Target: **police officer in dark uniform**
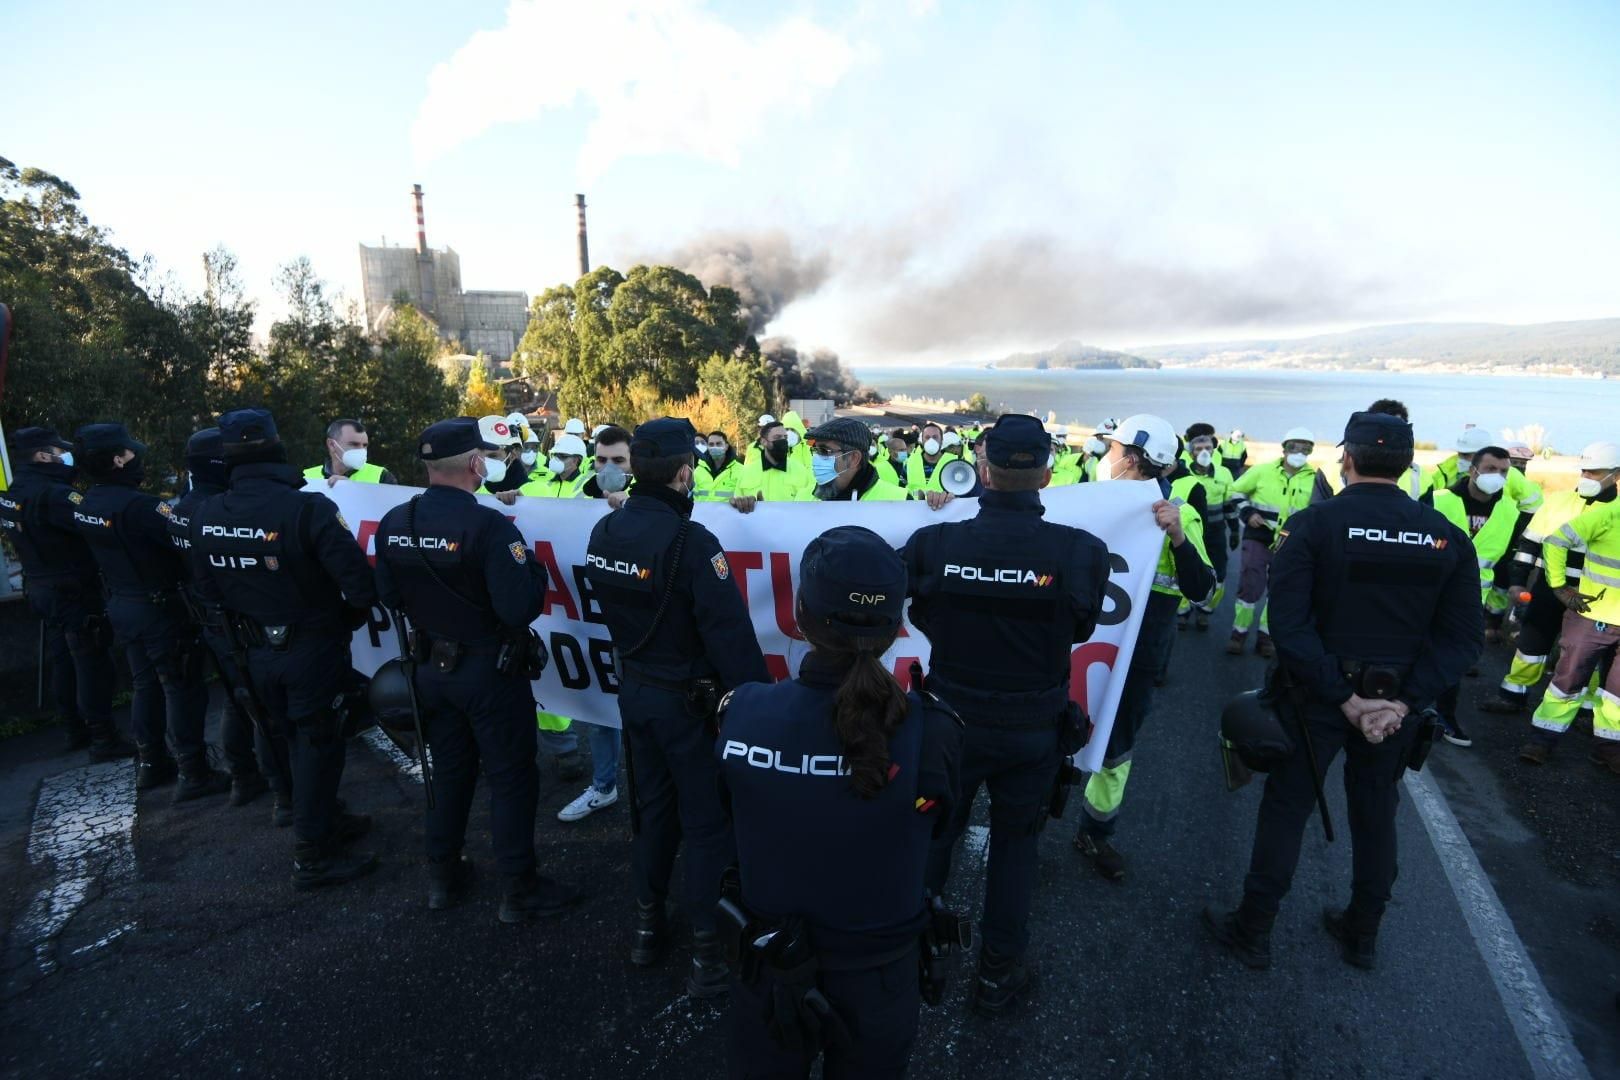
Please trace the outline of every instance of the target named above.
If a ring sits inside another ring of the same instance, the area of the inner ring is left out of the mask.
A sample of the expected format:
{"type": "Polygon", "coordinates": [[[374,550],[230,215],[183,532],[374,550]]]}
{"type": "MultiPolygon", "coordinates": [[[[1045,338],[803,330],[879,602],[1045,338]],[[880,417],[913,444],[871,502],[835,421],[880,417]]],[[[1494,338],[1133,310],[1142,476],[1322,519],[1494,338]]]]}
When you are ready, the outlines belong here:
{"type": "Polygon", "coordinates": [[[746,607],[718,541],[707,528],[691,520],[696,433],[688,419],[664,417],[639,425],[631,439],[630,458],[635,485],[622,508],[599,519],[589,541],[586,572],[615,647],[634,836],[632,866],[639,915],[630,960],[639,967],[656,964],[668,944],[666,898],[677,849],[686,842],[685,892],[694,931],[693,962],[686,989],[696,997],[716,996],[726,991],[729,978],[715,927],[720,877],[734,857],[734,838],[718,793],[718,762],[713,753],[714,711],[724,689],[770,680],[746,607]]]}
{"type": "Polygon", "coordinates": [[[204,730],[208,699],[202,642],[184,607],[180,589],[185,576],[183,555],[174,548],[167,533],[171,507],[139,489],[144,477],[146,447],[131,436],[120,422],[87,425],[76,432],[75,460],[93,483],[73,512],[74,523],[96,559],[109,594],[107,607],[115,638],[126,650],[133,680],[132,722],[140,756],[137,790],[148,789],[174,780],[177,760],[180,783],[173,798],[176,803],[229,791],[229,777],[209,766],[204,730]]]}
{"type": "Polygon", "coordinates": [[[920,939],[934,927],[924,881],[931,837],[948,825],[955,806],[962,722],[935,697],[905,692],[881,660],[901,627],[907,572],[896,552],[865,527],[845,526],[829,530],[806,546],[801,562],[796,622],[812,649],[792,682],[742,685],[726,697],[716,747],[735,825],[738,858],[737,909],[743,917],[722,928],[737,937],[742,969],[734,989],[730,1054],[733,1077],[807,1076],[814,1058],[825,1048],[824,1076],[873,1078],[904,1076],[918,1027],[920,939]],[[770,933],[766,947],[751,946],[770,933]]]}
{"type": "Polygon", "coordinates": [[[428,470],[428,490],[385,514],[376,533],[378,591],[385,606],[407,616],[411,628],[416,692],[434,769],[435,803],[425,814],[430,909],[447,908],[465,887],[472,869],[461,854],[480,763],[489,787],[494,851],[502,882],[501,922],[517,923],[561,912],[580,898],[579,889],[537,874],[534,832],[538,793],[536,706],[530,680],[538,678],[545,656],[529,626],[541,611],[546,585],[545,570],[531,557],[517,527],[497,510],[478,505],[473,493],[485,482],[483,451],[499,449],[482,438],[475,418],[457,418],[430,425],[419,437],[418,454],[428,470]]]}
{"type": "Polygon", "coordinates": [[[912,623],[931,641],[928,687],[955,708],[967,723],[960,799],[949,830],[932,846],[928,879],[931,892],[940,893],[949,874],[952,848],[966,826],[974,797],[983,783],[990,791],[990,838],[976,1007],[991,1014],[1003,1010],[1029,979],[1024,957],[1036,874],[1037,840],[1052,801],[1062,758],[1081,748],[1080,719],[1068,696],[1072,645],[1089,639],[1102,612],[1110,558],[1104,542],[1082,530],[1043,521],[1039,489],[1050,483],[1050,440],[1039,419],[1009,413],[988,430],[978,471],[985,489],[976,518],[925,527],[911,537],[902,552],[909,572],[912,623]]]}
{"type": "Polygon", "coordinates": [[[44,622],[46,647],[52,670],[52,689],[57,711],[67,727],[69,750],[88,749],[91,762],[131,758],[136,749],[120,735],[111,717],[111,698],[115,681],[110,632],[97,565],[84,540],[77,534],[72,514],[83,498],[72,485],[76,475],[69,442],[47,427],[27,427],[17,432],[12,451],[16,474],[9,490],[0,491],[0,530],[12,541],[22,565],[26,593],[31,606],[44,622]]]}
{"type": "Polygon", "coordinates": [[[1423,712],[1476,661],[1483,636],[1476,557],[1468,536],[1432,509],[1410,498],[1400,485],[1412,461],[1412,428],[1398,417],[1361,411],[1350,418],[1341,446],[1345,488],[1337,497],[1311,506],[1292,517],[1270,568],[1271,624],[1280,659],[1272,674],[1272,695],[1294,703],[1283,715],[1295,742],[1292,755],[1267,777],[1242,904],[1225,914],[1206,907],[1203,916],[1207,930],[1249,967],[1270,965],[1270,931],[1281,901],[1289,889],[1320,780],[1341,748],[1354,864],[1349,907],[1325,911],[1325,924],[1348,962],[1367,969],[1374,965],[1376,934],[1396,877],[1396,784],[1416,749],[1433,736],[1423,712]]]}
{"type": "MultiPolygon", "coordinates": [[[[226,695],[220,730],[220,743],[231,777],[231,806],[246,805],[271,787],[271,778],[276,779],[277,802],[284,802],[289,825],[292,814],[289,782],[279,774],[271,746],[256,730],[230,692],[243,684],[244,675],[236,669],[224,623],[224,612],[210,580],[196,571],[189,556],[182,562],[188,576],[184,588],[193,617],[225,683],[226,695]],[[256,737],[259,743],[259,760],[254,759],[256,737]],[[283,783],[287,786],[285,800],[281,794],[283,783]]],[[[188,440],[185,451],[189,486],[176,502],[167,520],[171,542],[182,554],[190,551],[190,517],[205,500],[226,491],[226,472],[219,429],[213,426],[194,433],[188,440]]]]}
{"type": "Polygon", "coordinates": [[[267,410],[246,407],[220,416],[219,431],[229,484],[228,492],[208,498],[189,513],[191,556],[205,595],[216,596],[225,611],[233,646],[245,655],[248,673],[275,739],[283,740],[293,799],[295,840],[292,879],[295,888],[306,889],[352,881],[376,868],[376,855],[349,851],[346,846],[370,830],[370,817],[342,812],[337,793],[345,761],[345,691],[350,665],[350,635],[367,617],[376,593],[367,561],[331,499],[302,491],[304,479],[288,461],[273,418],[267,410]]]}

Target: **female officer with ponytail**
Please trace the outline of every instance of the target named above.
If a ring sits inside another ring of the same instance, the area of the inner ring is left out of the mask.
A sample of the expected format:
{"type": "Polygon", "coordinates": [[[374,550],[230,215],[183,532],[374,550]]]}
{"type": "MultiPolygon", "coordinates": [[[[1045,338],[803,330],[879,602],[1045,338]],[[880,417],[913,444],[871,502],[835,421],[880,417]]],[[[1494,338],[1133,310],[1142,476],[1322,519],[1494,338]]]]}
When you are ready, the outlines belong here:
{"type": "Polygon", "coordinates": [[[961,722],[937,698],[904,691],[881,660],[900,630],[907,569],[891,546],[865,527],[831,528],[807,546],[802,561],[796,619],[810,649],[794,681],[738,686],[723,703],[717,748],[735,825],[739,872],[722,903],[722,935],[739,964],[732,1008],[730,1074],[736,1078],[804,1077],[824,1050],[826,1078],[904,1076],[915,1037],[921,998],[919,941],[937,922],[923,883],[930,841],[937,824],[950,820],[961,741],[961,722]]]}

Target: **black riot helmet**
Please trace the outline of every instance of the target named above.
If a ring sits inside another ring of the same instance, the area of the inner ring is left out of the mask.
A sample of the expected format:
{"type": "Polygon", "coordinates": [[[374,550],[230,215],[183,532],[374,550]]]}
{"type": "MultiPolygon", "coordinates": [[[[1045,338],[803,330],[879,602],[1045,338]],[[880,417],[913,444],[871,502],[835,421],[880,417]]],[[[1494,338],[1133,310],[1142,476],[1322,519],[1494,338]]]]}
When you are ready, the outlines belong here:
{"type": "Polygon", "coordinates": [[[415,732],[412,688],[403,662],[399,657],[387,661],[378,668],[370,681],[368,693],[372,713],[378,725],[390,732],[415,732]]]}
{"type": "Polygon", "coordinates": [[[1221,735],[1233,748],[1247,767],[1255,772],[1269,772],[1289,759],[1294,752],[1294,744],[1277,713],[1273,700],[1263,690],[1250,690],[1234,697],[1224,706],[1221,717],[1221,735]]]}

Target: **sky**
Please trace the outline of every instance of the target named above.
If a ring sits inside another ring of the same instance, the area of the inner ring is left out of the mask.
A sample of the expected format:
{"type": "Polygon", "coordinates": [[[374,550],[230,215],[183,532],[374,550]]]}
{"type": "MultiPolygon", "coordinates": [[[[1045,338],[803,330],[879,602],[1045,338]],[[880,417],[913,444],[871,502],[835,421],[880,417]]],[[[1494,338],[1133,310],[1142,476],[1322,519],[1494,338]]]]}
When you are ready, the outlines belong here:
{"type": "Polygon", "coordinates": [[[58,174],[79,189],[88,216],[187,289],[201,286],[201,253],[221,243],[233,251],[265,321],[276,314],[275,269],[302,254],[344,294],[359,300],[358,243],[415,243],[410,185],[424,186],[428,243],[458,251],[466,287],[538,291],[576,276],[574,192],[588,196],[592,263],[617,266],[677,256],[695,267],[713,250],[754,254],[744,273],[789,275],[771,329],[859,364],[983,361],[1072,338],[1101,346],[1286,335],[1418,319],[1521,322],[1620,316],[1620,3],[1583,3],[1003,3],[927,0],[762,3],[653,0],[282,3],[0,3],[10,105],[0,113],[0,156],[58,174]]]}

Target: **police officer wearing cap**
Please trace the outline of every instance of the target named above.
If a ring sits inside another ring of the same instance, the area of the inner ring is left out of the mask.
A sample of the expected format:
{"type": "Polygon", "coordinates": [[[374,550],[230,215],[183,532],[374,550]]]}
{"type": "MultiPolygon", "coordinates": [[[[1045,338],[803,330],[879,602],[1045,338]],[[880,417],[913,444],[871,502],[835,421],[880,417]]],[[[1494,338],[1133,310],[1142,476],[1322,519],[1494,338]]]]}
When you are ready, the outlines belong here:
{"type": "Polygon", "coordinates": [[[88,749],[91,762],[130,758],[136,749],[119,734],[111,715],[111,697],[116,679],[111,654],[112,639],[95,558],[75,528],[73,513],[83,500],[73,485],[76,475],[70,442],[48,427],[27,427],[16,433],[12,451],[16,472],[11,488],[0,492],[0,534],[10,538],[21,562],[29,605],[44,621],[46,650],[51,662],[53,699],[68,731],[69,750],[88,749]]]}
{"type": "Polygon", "coordinates": [[[640,967],[656,964],[668,945],[666,901],[677,849],[685,842],[685,896],[695,935],[688,993],[703,998],[725,993],[729,980],[715,924],[721,874],[734,858],[734,839],[717,789],[718,762],[713,752],[714,712],[725,689],[770,679],[748,612],[719,542],[707,528],[692,520],[696,431],[687,419],[663,417],[639,425],[629,447],[635,484],[622,508],[599,519],[588,543],[586,573],[614,644],[634,840],[631,858],[638,914],[630,961],[640,967]]]}
{"type": "Polygon", "coordinates": [[[725,932],[736,937],[742,965],[734,990],[730,1052],[733,1076],[807,1076],[813,1059],[825,1048],[825,1076],[904,1076],[916,1033],[920,1000],[919,947],[934,918],[924,879],[931,838],[949,822],[955,805],[962,734],[960,720],[935,697],[905,692],[881,660],[900,630],[908,576],[900,558],[875,532],[844,525],[813,539],[802,555],[796,619],[811,648],[793,681],[738,686],[722,704],[717,750],[736,832],[738,875],[725,932]],[[769,933],[769,946],[751,947],[769,933]]]}
{"type": "Polygon", "coordinates": [[[971,803],[981,783],[990,791],[989,879],[986,886],[976,1007],[991,1014],[1003,1010],[1028,981],[1024,958],[1036,873],[1037,842],[1065,756],[1081,748],[1081,721],[1069,697],[1072,646],[1091,637],[1102,611],[1110,557],[1104,542],[1083,530],[1043,521],[1039,490],[1050,482],[1050,440],[1039,419],[1009,413],[989,429],[978,470],[984,489],[976,518],[929,526],[914,533],[905,546],[913,624],[927,636],[932,647],[927,687],[953,706],[967,722],[960,800],[948,831],[932,847],[928,879],[930,890],[939,894],[948,878],[952,847],[966,826],[971,803]]]}
{"type": "Polygon", "coordinates": [[[337,794],[346,756],[346,687],[350,677],[350,634],[366,621],[376,594],[365,556],[333,502],[323,494],[303,492],[304,477],[291,465],[270,412],[246,407],[223,414],[218,425],[229,490],[205,500],[188,514],[190,549],[200,595],[222,605],[233,654],[241,657],[264,712],[278,772],[291,780],[294,840],[292,884],[300,890],[345,883],[371,872],[378,862],[374,853],[349,851],[347,846],[370,830],[370,817],[343,812],[337,794]]]}
{"type": "Polygon", "coordinates": [[[1321,778],[1341,749],[1353,856],[1353,878],[1349,907],[1324,911],[1324,923],[1348,962],[1364,968],[1374,967],[1376,935],[1396,877],[1396,809],[1398,777],[1431,736],[1424,714],[1479,656],[1483,637],[1476,559],[1469,537],[1438,512],[1410,498],[1400,487],[1413,458],[1412,428],[1398,417],[1361,412],[1351,416],[1342,445],[1343,492],[1297,513],[1285,525],[1270,569],[1271,619],[1280,658],[1271,675],[1273,695],[1293,704],[1283,714],[1294,739],[1293,752],[1267,776],[1242,903],[1234,912],[1203,911],[1208,932],[1251,968],[1270,967],[1270,929],[1293,877],[1321,778]]]}
{"type": "Polygon", "coordinates": [[[514,924],[562,912],[581,897],[577,888],[539,874],[533,837],[538,797],[534,679],[539,678],[546,654],[529,625],[541,613],[546,585],[546,572],[531,556],[517,527],[500,512],[478,504],[473,494],[487,480],[485,451],[499,449],[483,438],[476,419],[465,417],[436,422],[418,436],[418,455],[427,468],[428,489],[385,514],[376,535],[378,589],[384,605],[408,618],[417,697],[434,767],[435,803],[425,811],[429,909],[443,909],[454,903],[470,879],[471,864],[462,856],[467,820],[481,767],[489,787],[494,854],[501,882],[500,922],[514,924]]]}
{"type": "Polygon", "coordinates": [[[173,547],[167,530],[171,507],[139,489],[145,475],[146,446],[133,438],[121,423],[100,423],[85,426],[76,433],[75,460],[93,483],[73,512],[74,523],[95,557],[108,591],[108,613],[116,639],[126,650],[133,682],[132,719],[140,760],[136,789],[143,790],[173,781],[177,764],[180,780],[173,801],[179,802],[227,792],[230,778],[209,766],[204,735],[208,696],[203,648],[197,628],[191,623],[179,591],[186,575],[183,555],[173,547]]]}
{"type": "MultiPolygon", "coordinates": [[[[227,693],[220,728],[220,743],[231,777],[231,806],[244,806],[275,785],[282,809],[272,820],[291,824],[292,813],[290,787],[269,740],[257,730],[231,691],[244,685],[245,674],[236,668],[225,626],[225,616],[216,591],[188,556],[183,562],[187,575],[184,590],[194,620],[224,682],[227,693]]],[[[181,553],[190,552],[190,517],[207,499],[225,492],[226,472],[219,429],[213,426],[194,433],[187,441],[185,456],[189,486],[174,505],[167,522],[171,541],[181,553]]]]}

